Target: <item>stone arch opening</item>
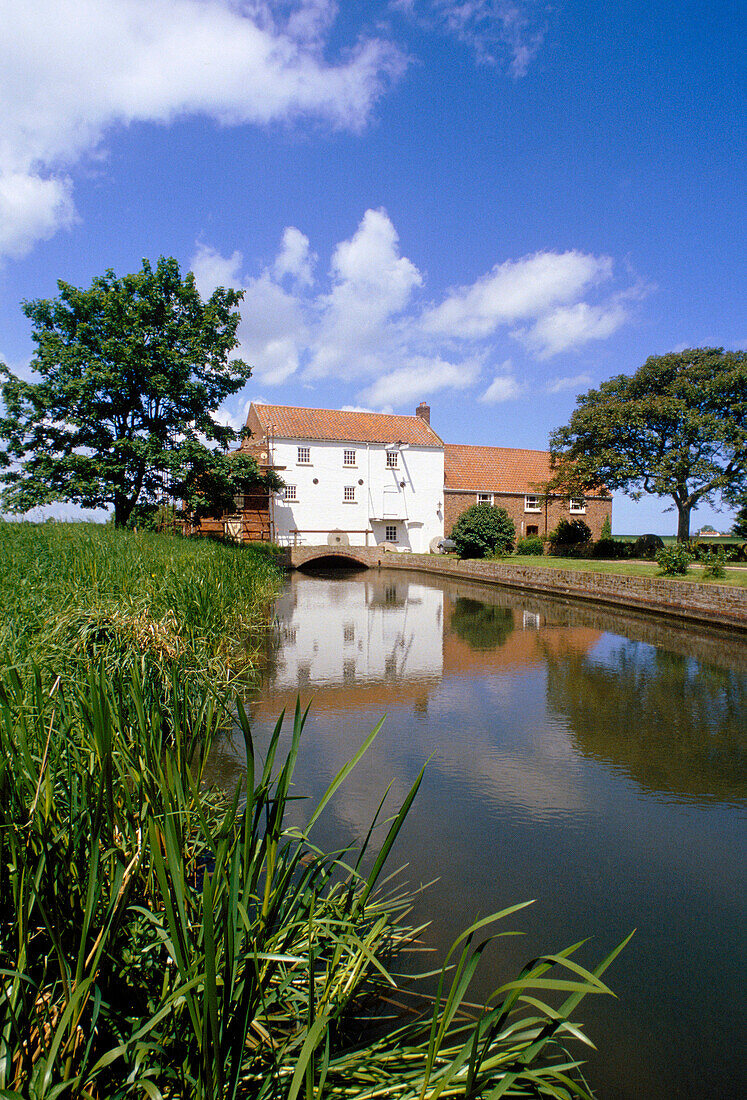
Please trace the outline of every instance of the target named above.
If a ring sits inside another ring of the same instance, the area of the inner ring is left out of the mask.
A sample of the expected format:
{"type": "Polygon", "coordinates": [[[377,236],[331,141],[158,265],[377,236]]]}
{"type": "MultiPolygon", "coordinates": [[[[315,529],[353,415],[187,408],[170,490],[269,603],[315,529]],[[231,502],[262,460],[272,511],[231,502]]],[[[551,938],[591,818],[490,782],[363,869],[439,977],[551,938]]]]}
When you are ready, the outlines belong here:
{"type": "Polygon", "coordinates": [[[321,552],[298,564],[298,570],[306,573],[323,574],[338,573],[352,571],[358,572],[370,567],[352,554],[336,552],[321,552]]]}

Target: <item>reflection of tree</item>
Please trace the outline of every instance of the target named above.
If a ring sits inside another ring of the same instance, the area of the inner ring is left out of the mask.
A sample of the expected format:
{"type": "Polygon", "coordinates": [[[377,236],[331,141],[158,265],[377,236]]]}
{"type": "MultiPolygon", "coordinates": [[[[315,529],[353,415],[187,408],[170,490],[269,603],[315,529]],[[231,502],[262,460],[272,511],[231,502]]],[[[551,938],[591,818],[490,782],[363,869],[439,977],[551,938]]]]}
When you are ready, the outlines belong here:
{"type": "Polygon", "coordinates": [[[451,614],[451,629],[474,650],[491,650],[502,646],[514,628],[513,613],[511,609],[481,602],[463,597],[458,597],[451,614]]]}
{"type": "Polygon", "coordinates": [[[621,768],[646,790],[710,799],[733,800],[747,795],[747,750],[743,734],[747,700],[747,681],[737,672],[702,664],[677,654],[628,644],[620,647],[610,664],[600,665],[584,656],[548,660],[548,708],[569,719],[575,744],[584,755],[621,768]]]}

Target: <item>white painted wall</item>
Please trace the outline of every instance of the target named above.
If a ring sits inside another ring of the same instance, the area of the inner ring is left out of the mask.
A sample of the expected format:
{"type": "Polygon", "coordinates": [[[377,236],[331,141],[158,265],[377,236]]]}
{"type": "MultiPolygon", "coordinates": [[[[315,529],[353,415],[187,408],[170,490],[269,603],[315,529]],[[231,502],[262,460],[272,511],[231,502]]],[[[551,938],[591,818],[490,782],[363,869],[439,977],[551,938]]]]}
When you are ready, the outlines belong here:
{"type": "Polygon", "coordinates": [[[303,584],[293,587],[277,601],[276,610],[280,642],[272,691],[306,692],[311,688],[360,684],[409,682],[440,679],[443,672],[443,592],[397,576],[391,579],[364,580],[345,586],[344,598],[338,599],[328,581],[315,582],[312,578],[304,578],[303,584]],[[320,621],[323,625],[323,640],[320,645],[320,621]]]}
{"type": "Polygon", "coordinates": [[[401,551],[427,552],[432,538],[443,536],[444,455],[441,448],[403,446],[397,451],[398,463],[394,470],[386,466],[386,445],[275,439],[272,445],[273,462],[287,486],[296,486],[296,500],[285,500],[277,494],[273,502],[276,539],[282,544],[319,545],[328,544],[330,532],[345,532],[352,546],[384,545],[386,525],[396,525],[397,542],[389,545],[401,551]],[[310,463],[298,463],[298,446],[307,446],[310,452],[310,463]],[[355,450],[355,467],[344,466],[345,450],[355,450]],[[344,487],[353,487],[355,502],[344,501],[344,487]]]}

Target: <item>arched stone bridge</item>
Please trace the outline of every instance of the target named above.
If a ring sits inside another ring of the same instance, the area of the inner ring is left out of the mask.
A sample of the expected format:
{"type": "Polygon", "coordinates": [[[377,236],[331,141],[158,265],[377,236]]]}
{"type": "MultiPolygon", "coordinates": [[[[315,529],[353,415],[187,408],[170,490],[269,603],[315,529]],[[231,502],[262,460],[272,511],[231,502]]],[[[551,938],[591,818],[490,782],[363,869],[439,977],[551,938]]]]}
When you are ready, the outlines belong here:
{"type": "Polygon", "coordinates": [[[287,547],[286,552],[286,562],[289,567],[295,569],[301,569],[313,562],[327,562],[341,566],[349,565],[364,568],[373,568],[381,564],[386,564],[386,559],[396,557],[396,551],[383,551],[381,547],[333,547],[326,545],[320,546],[305,546],[287,547]]]}

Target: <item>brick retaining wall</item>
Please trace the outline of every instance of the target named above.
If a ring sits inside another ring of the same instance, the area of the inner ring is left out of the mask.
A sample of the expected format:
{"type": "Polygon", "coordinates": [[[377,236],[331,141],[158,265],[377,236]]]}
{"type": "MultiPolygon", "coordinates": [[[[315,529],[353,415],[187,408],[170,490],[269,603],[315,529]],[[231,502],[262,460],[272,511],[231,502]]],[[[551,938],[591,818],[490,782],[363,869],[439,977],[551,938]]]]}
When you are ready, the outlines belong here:
{"type": "Polygon", "coordinates": [[[401,553],[382,554],[370,549],[367,554],[372,565],[388,568],[414,570],[463,579],[473,579],[482,583],[506,585],[514,588],[565,596],[647,611],[747,631],[747,589],[715,584],[702,585],[685,581],[541,567],[531,567],[476,560],[462,561],[401,553]]]}

